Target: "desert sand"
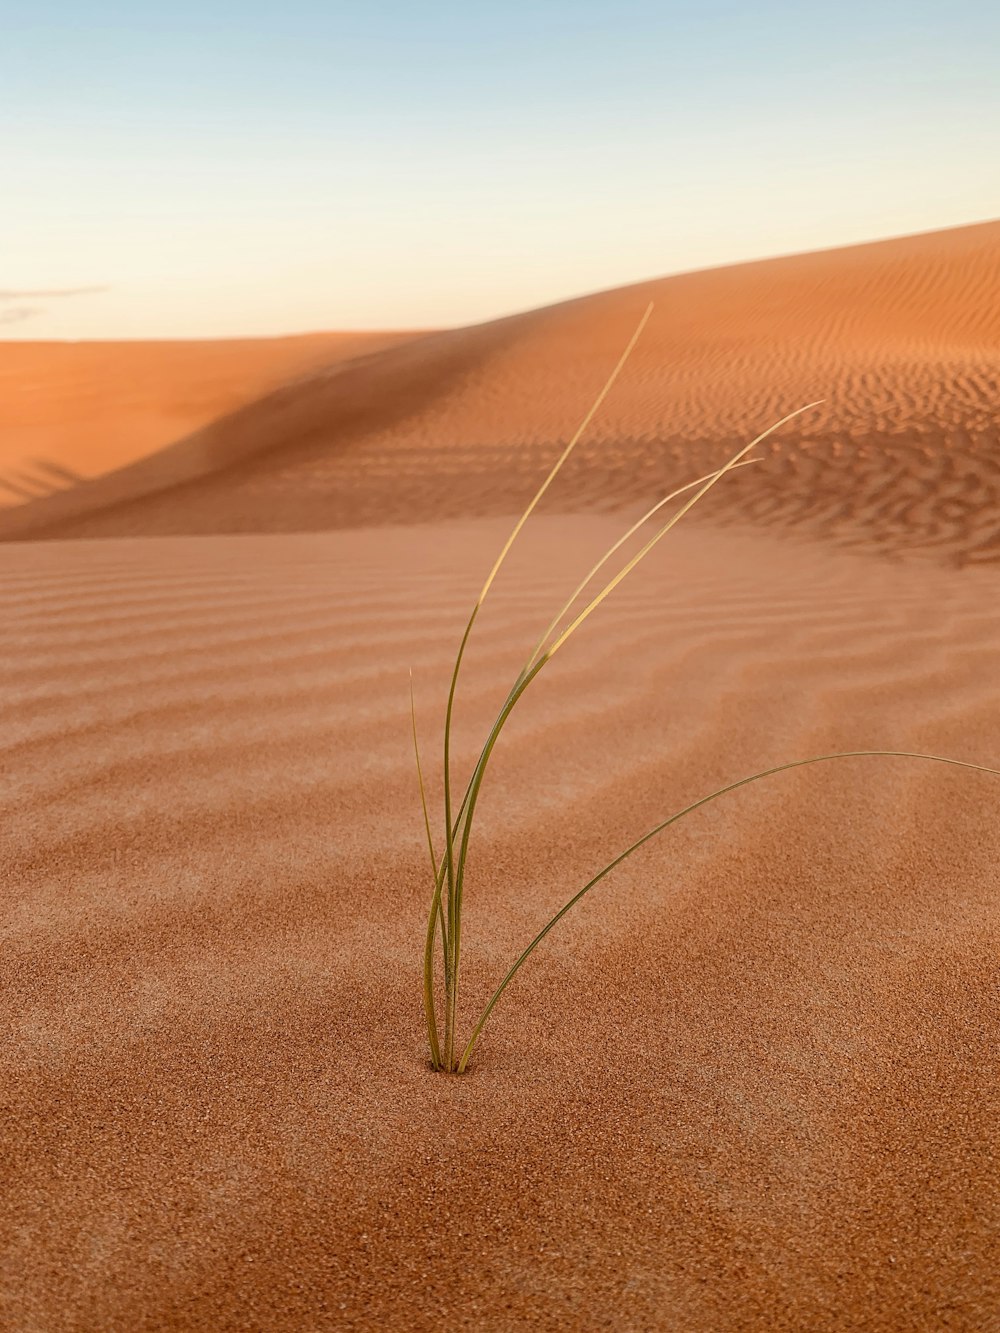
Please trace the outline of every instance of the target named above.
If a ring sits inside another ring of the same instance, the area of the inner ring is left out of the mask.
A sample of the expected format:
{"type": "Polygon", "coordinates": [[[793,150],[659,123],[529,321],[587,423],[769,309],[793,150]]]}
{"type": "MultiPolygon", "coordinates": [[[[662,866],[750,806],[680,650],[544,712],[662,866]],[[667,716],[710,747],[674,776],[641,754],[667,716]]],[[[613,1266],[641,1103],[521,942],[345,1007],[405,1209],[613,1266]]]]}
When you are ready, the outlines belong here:
{"type": "Polygon", "coordinates": [[[466,895],[464,1029],[517,953],[558,906],[627,843],[686,802],[769,764],[843,748],[906,748],[1000,766],[997,593],[1000,223],[665,280],[468,330],[428,335],[336,362],[124,470],[6,514],[1,551],[5,941],[3,946],[0,1325],[18,1331],[505,1329],[980,1331],[1000,1328],[999,994],[1000,779],[897,759],[855,759],[769,778],[696,813],[623,865],[550,935],[497,1008],[469,1075],[453,1079],[428,1070],[420,998],[421,946],[430,890],[409,731],[408,669],[437,802],[441,714],[458,632],[511,522],[604,378],[652,291],[655,320],[576,460],[515,548],[472,640],[458,716],[457,763],[466,774],[514,674],[560,600],[643,501],[697,472],[798,402],[825,396],[824,409],[776,437],[763,462],[724,480],[537,680],[508,731],[487,784],[466,895]]]}

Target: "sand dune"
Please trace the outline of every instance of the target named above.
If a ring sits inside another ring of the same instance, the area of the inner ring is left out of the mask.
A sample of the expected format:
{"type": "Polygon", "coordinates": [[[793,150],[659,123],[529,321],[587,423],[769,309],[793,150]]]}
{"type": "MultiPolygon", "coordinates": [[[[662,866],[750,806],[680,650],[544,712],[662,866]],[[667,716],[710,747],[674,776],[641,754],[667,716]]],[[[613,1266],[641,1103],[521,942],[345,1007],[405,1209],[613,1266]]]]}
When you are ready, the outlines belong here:
{"type": "Polygon", "coordinates": [[[155,455],[4,516],[6,543],[0,547],[4,932],[0,1010],[0,1327],[13,1333],[273,1333],[462,1329],[741,1333],[981,1333],[998,1325],[1000,823],[1000,779],[901,760],[855,760],[784,774],[703,809],[625,864],[551,934],[499,1006],[468,1077],[435,1076],[425,1064],[419,966],[429,888],[408,728],[410,666],[437,800],[440,715],[456,637],[510,520],[596,390],[651,293],[657,322],[548,506],[526,529],[476,628],[459,705],[456,760],[463,771],[548,616],[625,521],[616,512],[705,466],[783,410],[825,392],[827,406],[715,492],[701,519],[678,529],[538,679],[504,738],[485,792],[466,894],[464,1023],[554,908],[632,839],[691,799],[769,764],[839,748],[907,748],[1000,766],[995,571],[997,509],[998,224],[650,283],[496,323],[344,354],[155,455]]]}
{"type": "Polygon", "coordinates": [[[0,505],[15,504],[137,461],[288,380],[335,361],[399,341],[400,334],[319,334],[284,338],[205,341],[60,343],[0,341],[0,505]]]}
{"type": "MultiPolygon", "coordinates": [[[[6,873],[1,1323],[15,1330],[474,1329],[899,1330],[992,1328],[1000,1304],[996,1243],[998,844],[994,779],[894,761],[851,761],[762,783],[700,814],[636,858],[553,934],[497,1015],[472,1075],[449,1081],[423,1066],[418,957],[427,889],[407,726],[407,667],[414,665],[425,738],[438,721],[451,641],[505,525],[483,521],[319,535],[25,544],[3,549],[6,873]]],[[[993,579],[983,570],[912,569],[811,545],[703,526],[685,531],[608,608],[603,633],[573,645],[526,702],[488,788],[469,898],[467,1012],[552,909],[626,841],[693,796],[770,762],[845,745],[908,745],[995,763],[1000,756],[993,579]]],[[[596,516],[540,520],[499,586],[470,659],[458,741],[461,764],[556,597],[619,524],[596,516]]]]}
{"type": "Polygon", "coordinates": [[[572,430],[649,299],[656,301],[656,315],[622,383],[562,482],[555,503],[574,510],[645,500],[709,465],[787,411],[818,397],[825,407],[783,431],[751,482],[727,494],[733,514],[853,541],[969,561],[991,561],[998,555],[998,389],[1000,385],[1000,222],[954,230],[666,278],[469,329],[431,335],[338,365],[224,418],[164,454],[79,492],[21,509],[0,528],[0,535],[102,535],[304,530],[511,511],[522,502],[539,472],[572,430]]]}

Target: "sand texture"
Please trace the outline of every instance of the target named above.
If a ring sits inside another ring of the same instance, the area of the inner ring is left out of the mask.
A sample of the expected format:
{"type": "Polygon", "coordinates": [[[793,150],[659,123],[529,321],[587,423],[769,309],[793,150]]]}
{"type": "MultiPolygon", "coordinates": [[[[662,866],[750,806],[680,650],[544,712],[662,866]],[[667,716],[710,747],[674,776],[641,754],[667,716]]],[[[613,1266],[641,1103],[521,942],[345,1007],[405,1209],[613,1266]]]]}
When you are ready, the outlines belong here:
{"type": "MultiPolygon", "coordinates": [[[[419,974],[429,880],[409,734],[409,667],[437,803],[441,712],[457,634],[511,521],[491,512],[523,502],[627,336],[645,288],[362,355],[286,393],[287,443],[272,399],[220,425],[227,466],[72,521],[103,539],[21,540],[0,545],[4,932],[0,946],[0,1328],[16,1333],[320,1333],[324,1330],[625,1330],[637,1333],[989,1333],[1000,1328],[1000,820],[1000,778],[902,760],[856,759],[771,777],[696,813],[622,866],[549,936],[497,1009],[469,1076],[435,1076],[425,1064],[419,974]],[[300,429],[346,376],[340,443],[300,429]],[[268,448],[237,455],[255,420],[267,423],[268,448]]],[[[842,748],[915,748],[1000,767],[998,584],[988,542],[996,448],[994,289],[1000,228],[984,227],[743,269],[744,306],[728,304],[737,269],[660,283],[659,321],[572,472],[515,548],[472,640],[458,715],[456,762],[465,775],[511,681],[553,610],[624,523],[646,486],[693,473],[727,439],[839,377],[813,435],[783,434],[771,462],[726,479],[697,520],[677,530],[536,681],[507,732],[486,785],[465,900],[463,1027],[546,917],[622,847],[672,811],[729,780],[783,761],[842,748]],[[822,321],[802,294],[804,279],[828,294],[822,321]],[[968,506],[943,510],[949,477],[968,506]]]]}

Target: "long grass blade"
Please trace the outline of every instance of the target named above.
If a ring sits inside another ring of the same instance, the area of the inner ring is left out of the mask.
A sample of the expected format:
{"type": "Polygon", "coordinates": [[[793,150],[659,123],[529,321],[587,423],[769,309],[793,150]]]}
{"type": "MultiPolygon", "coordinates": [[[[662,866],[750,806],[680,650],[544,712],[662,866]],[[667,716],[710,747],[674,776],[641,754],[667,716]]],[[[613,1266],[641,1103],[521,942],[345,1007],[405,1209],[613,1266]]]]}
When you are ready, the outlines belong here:
{"type": "Polygon", "coordinates": [[[626,347],[604,385],[565,448],[518,520],[489,573],[474,606],[460,643],[449,687],[444,728],[444,751],[445,861],[448,892],[447,908],[449,951],[446,969],[445,1064],[450,1071],[453,1059],[452,1043],[457,1003],[457,977],[460,959],[461,919],[456,885],[455,844],[452,803],[451,744],[455,696],[464,653],[479,611],[509,552],[524,525],[577,445],[619,376],[636,345],[652,313],[653,304],[649,303],[626,347]]]}
{"type": "MultiPolygon", "coordinates": [[[[628,575],[653,548],[722,477],[740,466],[748,452],[787,422],[818,404],[814,402],[799,408],[780,419],[739,450],[724,466],[693,483],[698,488],[695,493],[620,570],[539,658],[536,651],[529,663],[528,673],[522,672],[511,691],[473,773],[463,804],[467,807],[450,895],[455,901],[456,928],[460,935],[464,879],[473,819],[483,778],[498,735],[527,684],[575,631],[628,575]]],[[[582,590],[603,564],[603,559],[593,569],[578,591],[582,590]]],[[[631,532],[608,552],[608,557],[625,541],[631,532]]],[[[556,625],[568,609],[563,608],[556,620],[556,625]]],[[[567,606],[572,606],[576,593],[567,606]]]]}
{"type": "Polygon", "coordinates": [[[412,737],[422,811],[427,845],[431,863],[432,877],[436,882],[438,870],[438,862],[434,847],[423,770],[421,762],[417,727],[412,668],[409,675],[409,685],[411,720],[412,737]]]}
{"type": "MultiPolygon", "coordinates": [[[[412,737],[428,850],[430,855],[435,892],[428,924],[424,961],[424,1004],[432,1063],[435,1069],[441,1068],[441,1056],[435,1008],[433,954],[437,922],[440,915],[437,885],[438,865],[434,849],[426,795],[426,789],[420,755],[416,718],[412,671],[410,671],[410,702],[412,737]],[[438,900],[438,911],[434,907],[434,900],[438,900]]],[[[443,917],[441,919],[442,940],[445,954],[447,959],[447,939],[443,917]]]]}
{"type": "Polygon", "coordinates": [[[605,400],[630,357],[652,313],[654,307],[651,301],[647,306],[633,334],[601,390],[577,428],[567,445],[516,524],[489,573],[478,600],[482,603],[522,528],[577,445],[605,400]]]}
{"type": "MultiPolygon", "coordinates": [[[[456,973],[457,963],[455,952],[458,930],[455,887],[455,835],[452,815],[451,742],[455,696],[464,653],[481,604],[481,598],[473,608],[461,640],[452,674],[447,701],[444,732],[443,775],[445,818],[445,864],[448,890],[447,901],[447,946],[445,968],[445,1067],[450,1073],[454,1062],[454,1031],[457,1003],[456,973]]],[[[440,892],[436,892],[435,902],[440,909],[440,892]]]]}
{"type": "MultiPolygon", "coordinates": [[[[692,481],[670,492],[648,510],[613,544],[595,564],[577,586],[570,597],[545,629],[527,663],[522,674],[527,672],[541,653],[550,637],[581,595],[611,558],[623,545],[668,503],[705,482],[721,475],[721,469],[692,481]]],[[[734,471],[762,460],[745,458],[728,469],[734,471]]]]}
{"type": "Polygon", "coordinates": [[[547,656],[551,657],[661,540],[702,498],[724,476],[735,468],[750,450],[767,438],[790,420],[819,405],[824,400],[818,400],[799,408],[780,419],[743,447],[720,469],[709,477],[694,495],[654,535],[626,564],[558,637],[547,651],[547,656]]]}
{"type": "Polygon", "coordinates": [[[418,738],[413,687],[412,668],[410,674],[410,699],[412,736],[426,840],[432,869],[432,881],[435,886],[435,892],[432,896],[432,918],[439,918],[443,951],[446,961],[448,956],[447,927],[443,916],[440,912],[440,903],[438,892],[441,864],[436,857],[430,820],[418,738]]]}
{"type": "Polygon", "coordinates": [[[508,971],[485,1007],[461,1056],[457,1072],[464,1072],[490,1014],[516,974],[546,936],[577,903],[630,855],[664,830],[701,807],[743,786],[792,769],[835,760],[862,757],[899,757],[934,762],[1000,776],[1000,770],[985,766],[935,755],[893,750],[859,750],[820,755],[775,766],[728,784],[690,804],[654,827],[611,861],[565,904],[538,933],[508,971]]]}

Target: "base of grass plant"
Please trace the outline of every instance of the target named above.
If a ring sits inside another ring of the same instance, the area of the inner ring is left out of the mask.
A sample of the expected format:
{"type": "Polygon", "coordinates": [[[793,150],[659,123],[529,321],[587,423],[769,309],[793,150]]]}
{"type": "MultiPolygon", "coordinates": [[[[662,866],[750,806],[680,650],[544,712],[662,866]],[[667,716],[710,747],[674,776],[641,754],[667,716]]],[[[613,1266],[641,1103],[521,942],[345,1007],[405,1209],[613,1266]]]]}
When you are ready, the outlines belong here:
{"type": "Polygon", "coordinates": [[[724,466],[670,493],[659,501],[598,560],[545,630],[515,681],[485,741],[456,814],[453,808],[451,740],[457,685],[466,648],[481,607],[518,534],[585,431],[625,365],[653,310],[650,305],[600,393],[511,533],[494,564],[474,606],[459,645],[448,694],[444,728],[443,778],[444,792],[444,852],[440,859],[435,851],[418,740],[411,679],[411,717],[414,749],[433,888],[424,946],[423,995],[431,1070],[457,1075],[464,1074],[494,1008],[524,963],[561,919],[624,860],[670,826],[713,801],[745,785],[796,768],[843,759],[867,757],[916,759],[1000,776],[1000,770],[960,760],[902,750],[852,750],[794,760],[733,781],[669,816],[615,857],[554,914],[514,962],[488,1000],[464,1045],[456,1035],[461,955],[462,897],[474,815],[489,761],[506,722],[531,682],[583,623],[676,524],[724,475],[755,460],[745,457],[759,443],[791,419],[819,404],[811,403],[782,418],[737,452],[724,466]],[[691,491],[689,498],[582,608],[564,629],[578,601],[605,565],[638,530],[670,502],[691,491]],[[442,950],[443,997],[438,994],[434,960],[439,936],[442,950]],[[444,1042],[442,1047],[437,999],[443,998],[444,1042]]]}

